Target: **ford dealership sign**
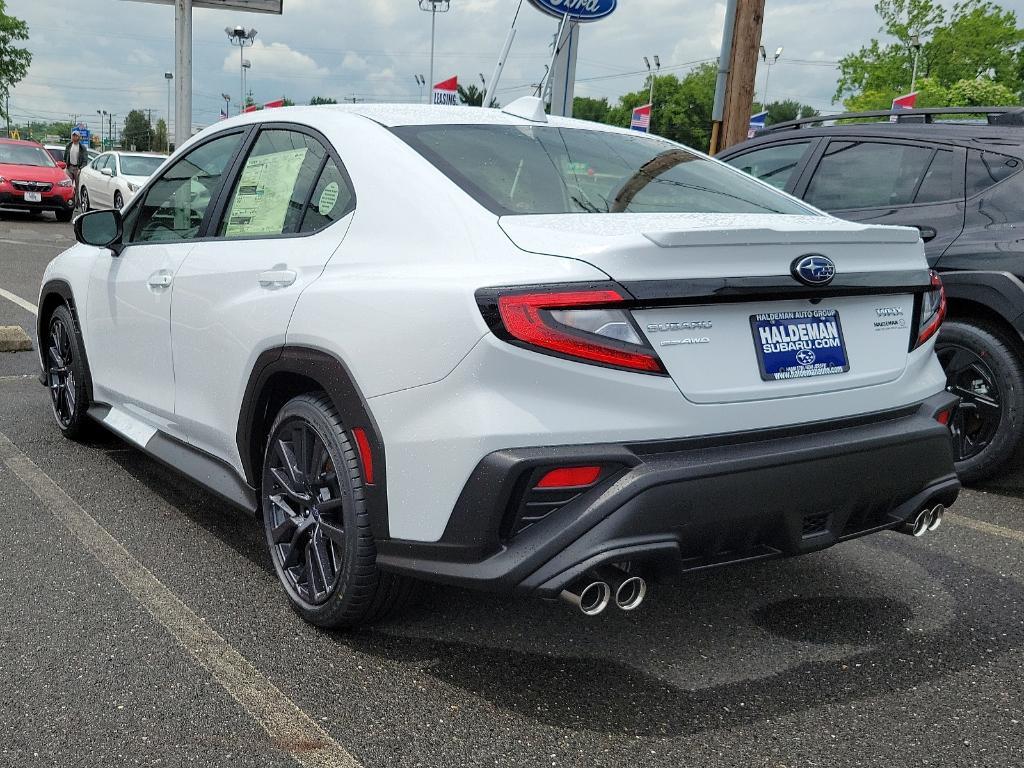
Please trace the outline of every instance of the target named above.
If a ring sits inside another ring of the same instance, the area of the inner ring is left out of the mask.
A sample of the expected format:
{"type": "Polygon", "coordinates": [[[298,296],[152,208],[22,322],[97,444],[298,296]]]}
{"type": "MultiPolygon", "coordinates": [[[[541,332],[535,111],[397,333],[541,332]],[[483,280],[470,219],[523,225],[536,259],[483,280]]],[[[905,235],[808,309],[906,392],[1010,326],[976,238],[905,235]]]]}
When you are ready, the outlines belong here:
{"type": "Polygon", "coordinates": [[[544,13],[560,18],[567,15],[572,19],[579,22],[589,22],[602,19],[612,14],[616,9],[618,0],[529,0],[529,2],[544,13]]]}

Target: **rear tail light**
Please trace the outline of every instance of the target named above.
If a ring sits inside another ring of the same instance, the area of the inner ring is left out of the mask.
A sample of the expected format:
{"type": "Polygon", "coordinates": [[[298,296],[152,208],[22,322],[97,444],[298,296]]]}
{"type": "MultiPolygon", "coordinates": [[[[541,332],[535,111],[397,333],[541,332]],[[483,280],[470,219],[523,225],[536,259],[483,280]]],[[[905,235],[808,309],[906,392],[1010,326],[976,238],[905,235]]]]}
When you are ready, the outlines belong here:
{"type": "Polygon", "coordinates": [[[505,339],[536,350],[598,365],[649,373],[664,374],[665,370],[660,360],[635,327],[622,295],[615,289],[549,291],[498,294],[496,302],[498,315],[491,327],[505,339]]]}
{"type": "Polygon", "coordinates": [[[944,289],[941,279],[938,274],[931,271],[931,289],[922,296],[921,303],[920,320],[916,342],[912,347],[916,349],[933,337],[939,330],[947,312],[947,303],[944,289]]]}

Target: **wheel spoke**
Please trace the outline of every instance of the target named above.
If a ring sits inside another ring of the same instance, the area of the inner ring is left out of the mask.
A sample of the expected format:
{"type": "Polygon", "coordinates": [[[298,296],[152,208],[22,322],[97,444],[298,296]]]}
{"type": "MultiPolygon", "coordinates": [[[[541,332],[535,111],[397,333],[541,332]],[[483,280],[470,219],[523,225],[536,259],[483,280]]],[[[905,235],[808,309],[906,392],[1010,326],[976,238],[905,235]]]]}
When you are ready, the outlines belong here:
{"type": "Polygon", "coordinates": [[[312,567],[313,582],[318,593],[328,593],[333,583],[333,577],[334,573],[326,547],[318,531],[315,531],[311,538],[308,554],[312,567]]]}
{"type": "Polygon", "coordinates": [[[344,508],[344,500],[339,498],[337,499],[332,499],[318,504],[318,508],[321,514],[322,515],[331,514],[344,508]]]}
{"type": "Polygon", "coordinates": [[[299,486],[303,484],[303,479],[300,472],[295,451],[292,446],[287,443],[283,439],[279,439],[277,444],[279,456],[283,461],[291,479],[292,484],[291,489],[296,492],[299,486]]]}
{"type": "Polygon", "coordinates": [[[345,531],[340,527],[334,524],[321,520],[320,525],[320,530],[324,536],[340,548],[344,548],[346,541],[345,531]]]}
{"type": "Polygon", "coordinates": [[[284,521],[274,527],[271,532],[272,541],[276,544],[285,544],[291,542],[293,539],[295,531],[298,526],[297,521],[291,517],[286,517],[284,521]]]}
{"type": "Polygon", "coordinates": [[[68,408],[68,416],[69,418],[73,416],[75,412],[76,402],[76,397],[74,389],[74,382],[73,378],[69,376],[65,383],[64,388],[65,398],[68,408]]]}
{"type": "Polygon", "coordinates": [[[310,497],[306,494],[299,492],[292,484],[291,479],[283,470],[276,468],[271,468],[271,473],[275,481],[290,499],[301,505],[307,505],[310,501],[310,497]]]}

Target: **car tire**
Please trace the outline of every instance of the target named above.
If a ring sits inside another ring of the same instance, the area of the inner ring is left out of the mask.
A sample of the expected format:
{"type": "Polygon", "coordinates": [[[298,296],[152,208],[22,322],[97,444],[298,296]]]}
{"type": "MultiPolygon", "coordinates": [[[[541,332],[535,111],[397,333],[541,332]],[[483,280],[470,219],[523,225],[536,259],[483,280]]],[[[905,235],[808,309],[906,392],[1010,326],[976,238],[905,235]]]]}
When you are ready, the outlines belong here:
{"type": "Polygon", "coordinates": [[[119,192],[115,192],[113,200],[115,209],[122,210],[124,206],[123,195],[119,192]]]}
{"type": "Polygon", "coordinates": [[[971,483],[991,477],[1011,458],[1024,436],[1024,364],[1017,346],[996,327],[983,321],[947,321],[941,329],[936,346],[936,351],[947,375],[947,390],[961,397],[961,402],[951,422],[957,473],[964,482],[971,483]]]}
{"type": "Polygon", "coordinates": [[[89,194],[87,188],[82,187],[79,194],[79,200],[81,209],[83,213],[91,211],[91,208],[89,194]]]}
{"type": "Polygon", "coordinates": [[[330,398],[323,394],[306,394],[288,401],[277,415],[269,431],[263,466],[261,503],[268,547],[274,567],[293,609],[309,623],[324,628],[351,627],[375,623],[410,602],[416,584],[410,579],[379,571],[376,565],[376,550],[365,500],[363,476],[359,457],[330,398]]]}
{"type": "Polygon", "coordinates": [[[88,369],[83,345],[76,329],[77,324],[71,310],[63,304],[55,309],[48,320],[44,354],[46,362],[45,378],[51,397],[51,409],[55,419],[64,436],[70,439],[80,439],[90,432],[92,423],[86,415],[89,404],[88,397],[88,369]]]}

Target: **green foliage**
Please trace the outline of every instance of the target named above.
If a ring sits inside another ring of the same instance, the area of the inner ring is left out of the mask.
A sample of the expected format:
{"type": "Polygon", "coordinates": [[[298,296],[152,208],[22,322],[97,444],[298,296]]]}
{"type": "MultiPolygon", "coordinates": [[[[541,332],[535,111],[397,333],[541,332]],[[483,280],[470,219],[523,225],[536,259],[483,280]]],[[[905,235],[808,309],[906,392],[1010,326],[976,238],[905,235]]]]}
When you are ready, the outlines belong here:
{"type": "Polygon", "coordinates": [[[154,129],[153,148],[159,151],[168,151],[169,146],[168,139],[167,122],[162,118],[158,120],[154,129]]]}
{"type": "Polygon", "coordinates": [[[129,149],[134,146],[137,151],[151,151],[153,147],[153,131],[144,112],[140,110],[132,110],[126,118],[121,139],[122,146],[129,149]]]}
{"type": "Polygon", "coordinates": [[[1019,104],[1018,94],[1001,83],[985,79],[963,79],[953,84],[948,91],[948,106],[1009,106],[1019,104]]]}
{"type": "Polygon", "coordinates": [[[579,97],[574,97],[573,108],[573,117],[580,119],[589,121],[607,123],[607,117],[611,108],[606,97],[601,98],[579,97]]]}
{"type": "Polygon", "coordinates": [[[5,13],[5,0],[0,0],[0,117],[7,119],[6,104],[10,88],[24,78],[31,63],[32,55],[27,49],[19,47],[16,43],[30,39],[27,25],[22,21],[5,13]]]}
{"type": "MultiPolygon", "coordinates": [[[[469,86],[457,85],[460,100],[464,105],[478,107],[482,106],[484,94],[483,91],[474,84],[467,85],[469,86]]],[[[491,98],[488,105],[491,108],[499,108],[500,106],[496,99],[491,98]]]]}
{"type": "Polygon", "coordinates": [[[284,108],[285,107],[295,106],[295,102],[287,97],[288,96],[283,96],[282,99],[284,108]]]}
{"type": "Polygon", "coordinates": [[[766,107],[757,102],[752,105],[752,114],[767,110],[766,126],[797,119],[817,116],[819,112],[809,105],[802,104],[795,100],[790,99],[769,103],[766,107]]]}
{"type": "Polygon", "coordinates": [[[959,86],[957,101],[968,98],[964,89],[971,89],[974,98],[981,94],[1005,101],[1007,91],[1018,96],[1024,84],[1024,53],[1024,30],[1018,28],[1015,14],[987,0],[962,0],[954,5],[948,16],[944,8],[933,0],[879,0],[874,7],[882,22],[880,31],[895,41],[884,43],[876,39],[840,60],[840,75],[834,100],[842,100],[849,111],[890,108],[892,99],[910,91],[915,53],[912,36],[918,35],[920,46],[918,57],[917,106],[953,106],[953,88],[959,86]],[[968,80],[992,85],[958,86],[968,80]]]}
{"type": "Polygon", "coordinates": [[[338,103],[335,99],[327,97],[315,96],[310,100],[310,106],[327,105],[335,105],[338,103]]]}

